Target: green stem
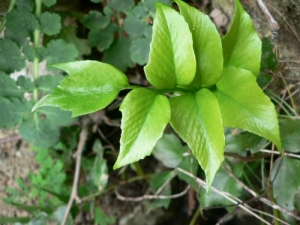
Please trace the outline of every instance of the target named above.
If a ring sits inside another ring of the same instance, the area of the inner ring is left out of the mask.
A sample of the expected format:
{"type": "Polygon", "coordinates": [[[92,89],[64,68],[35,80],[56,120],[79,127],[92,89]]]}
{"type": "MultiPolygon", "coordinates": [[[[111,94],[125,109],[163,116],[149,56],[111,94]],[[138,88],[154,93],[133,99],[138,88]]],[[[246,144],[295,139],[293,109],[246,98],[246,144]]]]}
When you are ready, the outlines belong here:
{"type": "MultiPolygon", "coordinates": [[[[4,18],[1,25],[0,26],[0,34],[2,32],[6,24],[6,18],[4,18]]],[[[8,10],[9,13],[13,8],[15,4],[15,0],[11,0],[10,3],[8,10]]]]}
{"type": "Polygon", "coordinates": [[[189,225],[195,225],[198,218],[200,214],[200,211],[201,210],[197,209],[193,216],[192,220],[190,221],[189,225]]]}
{"type": "Polygon", "coordinates": [[[146,176],[139,162],[139,161],[135,162],[134,161],[134,165],[136,169],[136,171],[139,176],[143,176],[147,182],[148,183],[150,183],[150,179],[146,176]]]}
{"type": "MultiPolygon", "coordinates": [[[[269,195],[272,201],[273,202],[275,203],[276,201],[273,194],[273,189],[271,188],[269,188],[269,195]]],[[[281,218],[279,210],[273,208],[273,213],[274,217],[279,218],[281,218]]],[[[274,225],[280,225],[280,222],[277,220],[272,220],[274,221],[274,225]]]]}

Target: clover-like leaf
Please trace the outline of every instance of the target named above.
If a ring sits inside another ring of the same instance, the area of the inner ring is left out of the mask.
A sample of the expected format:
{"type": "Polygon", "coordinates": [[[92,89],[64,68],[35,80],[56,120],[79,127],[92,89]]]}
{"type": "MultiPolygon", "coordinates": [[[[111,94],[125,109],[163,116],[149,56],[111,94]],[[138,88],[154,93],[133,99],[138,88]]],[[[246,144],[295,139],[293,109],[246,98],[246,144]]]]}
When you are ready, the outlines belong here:
{"type": "Polygon", "coordinates": [[[261,41],[255,29],[252,21],[250,17],[240,4],[239,0],[235,0],[236,9],[232,24],[230,29],[226,35],[222,40],[223,51],[224,63],[224,67],[229,67],[231,66],[245,69],[250,71],[256,76],[258,76],[260,68],[261,52],[261,41]]]}
{"type": "Polygon", "coordinates": [[[61,17],[57,14],[55,13],[45,12],[41,15],[40,19],[41,27],[41,31],[48,35],[53,35],[58,34],[61,28],[61,17]]]}
{"type": "Polygon", "coordinates": [[[82,19],[82,23],[89,29],[102,29],[106,27],[107,27],[110,22],[110,18],[108,16],[104,16],[101,12],[92,10],[92,11],[88,12],[90,13],[82,19]]]}
{"type": "Polygon", "coordinates": [[[120,71],[110,65],[104,63],[93,61],[79,61],[77,62],[73,62],[55,65],[56,67],[65,71],[70,75],[62,81],[61,81],[59,86],[53,90],[53,93],[44,97],[34,106],[33,110],[43,106],[57,106],[64,110],[72,111],[72,117],[94,112],[103,108],[110,104],[117,96],[120,90],[128,85],[127,77],[120,71]]]}
{"type": "Polygon", "coordinates": [[[172,115],[171,118],[171,124],[174,129],[179,135],[189,146],[205,173],[206,174],[207,190],[209,189],[216,173],[224,160],[223,150],[225,142],[222,120],[217,98],[207,89],[203,88],[195,94],[189,93],[170,99],[172,115]]]}
{"type": "Polygon", "coordinates": [[[120,152],[117,161],[114,166],[114,170],[127,164],[137,161],[151,154],[152,150],[156,143],[162,135],[165,128],[170,119],[170,113],[171,113],[169,100],[166,96],[154,93],[155,91],[139,88],[131,91],[125,98],[121,105],[120,109],[123,115],[121,127],[122,130],[120,152]]]}
{"type": "Polygon", "coordinates": [[[129,11],[133,8],[135,4],[134,0],[121,0],[123,1],[116,0],[112,0],[108,2],[108,6],[117,12],[124,12],[129,11]]]}
{"type": "Polygon", "coordinates": [[[194,78],[196,69],[196,61],[194,53],[192,35],[187,24],[182,16],[177,12],[171,8],[166,6],[161,3],[156,3],[156,13],[154,21],[152,41],[150,47],[149,63],[144,68],[148,81],[154,86],[158,88],[172,88],[178,85],[187,85],[191,83],[194,78]]]}
{"type": "Polygon", "coordinates": [[[56,0],[42,0],[43,4],[48,7],[50,7],[56,3],[58,1],[56,0]]]}
{"type": "Polygon", "coordinates": [[[275,143],[278,148],[281,149],[281,144],[279,132],[278,120],[274,105],[258,86],[256,82],[256,77],[249,71],[243,69],[231,67],[224,69],[221,80],[217,84],[217,91],[214,92],[218,99],[222,115],[224,126],[241,128],[261,136],[275,143]]]}
{"type": "Polygon", "coordinates": [[[193,41],[193,45],[195,53],[197,64],[196,74],[194,80],[190,85],[194,86],[198,88],[201,86],[209,86],[214,84],[221,78],[223,66],[223,60],[221,40],[220,36],[215,26],[208,16],[196,9],[197,8],[192,7],[180,0],[174,1],[177,3],[180,9],[180,13],[184,16],[185,21],[188,23],[191,34],[192,32],[193,41]]]}

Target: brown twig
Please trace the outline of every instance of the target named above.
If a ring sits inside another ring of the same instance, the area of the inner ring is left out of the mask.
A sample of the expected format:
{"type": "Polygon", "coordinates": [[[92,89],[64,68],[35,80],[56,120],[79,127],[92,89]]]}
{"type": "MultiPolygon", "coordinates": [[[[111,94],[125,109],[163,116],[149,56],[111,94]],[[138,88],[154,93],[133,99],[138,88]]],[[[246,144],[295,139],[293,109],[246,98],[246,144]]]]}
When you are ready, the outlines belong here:
{"type": "Polygon", "coordinates": [[[225,152],[224,155],[227,156],[231,157],[236,158],[243,162],[251,162],[256,161],[260,159],[269,157],[272,155],[270,154],[264,154],[256,156],[246,157],[240,155],[236,153],[225,152]]]}
{"type": "Polygon", "coordinates": [[[177,194],[171,195],[145,195],[138,197],[127,197],[120,195],[120,193],[115,188],[115,193],[118,199],[122,201],[128,201],[137,202],[148,199],[167,199],[178,198],[184,195],[189,191],[190,187],[189,184],[183,191],[177,194]]]}
{"type": "Polygon", "coordinates": [[[277,22],[273,17],[266,6],[262,0],[257,0],[257,2],[261,9],[265,15],[269,23],[271,30],[274,35],[277,35],[278,31],[280,28],[279,24],[277,22]]]}
{"type": "Polygon", "coordinates": [[[8,142],[17,141],[22,139],[22,136],[20,135],[16,135],[14,136],[1,139],[0,140],[0,144],[7,143],[8,142]]]}
{"type": "Polygon", "coordinates": [[[224,166],[224,170],[233,178],[235,179],[237,183],[238,183],[248,192],[254,197],[256,198],[265,204],[273,208],[274,209],[278,210],[300,221],[300,217],[293,213],[267,199],[259,195],[254,191],[246,185],[228,169],[224,166]]]}
{"type": "Polygon", "coordinates": [[[79,143],[78,144],[76,154],[76,164],[73,183],[71,196],[70,196],[69,200],[61,225],[65,225],[72,206],[74,199],[77,203],[81,202],[81,201],[78,195],[78,184],[80,173],[81,160],[82,154],[84,147],[88,134],[87,124],[83,124],[83,127],[80,133],[79,143]]]}

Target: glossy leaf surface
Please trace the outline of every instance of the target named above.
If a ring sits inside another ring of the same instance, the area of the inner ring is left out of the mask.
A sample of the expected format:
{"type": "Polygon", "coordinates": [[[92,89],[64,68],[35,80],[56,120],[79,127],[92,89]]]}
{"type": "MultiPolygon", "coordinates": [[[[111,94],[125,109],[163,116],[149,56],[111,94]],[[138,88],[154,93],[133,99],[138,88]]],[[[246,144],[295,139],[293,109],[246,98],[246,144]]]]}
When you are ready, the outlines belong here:
{"type": "Polygon", "coordinates": [[[180,9],[180,13],[184,16],[185,21],[188,23],[191,34],[192,32],[193,41],[193,45],[195,53],[197,65],[196,74],[194,80],[191,85],[198,88],[201,86],[209,86],[214,84],[221,78],[223,66],[223,60],[221,40],[220,35],[217,30],[215,26],[208,16],[201,12],[195,8],[190,6],[182,1],[176,0],[175,2],[177,3],[180,9]]]}
{"type": "Polygon", "coordinates": [[[154,21],[152,41],[150,47],[149,63],[144,68],[148,81],[154,86],[158,88],[172,88],[178,85],[187,85],[191,83],[194,78],[196,67],[195,54],[194,56],[192,36],[188,26],[183,17],[174,10],[160,3],[156,3],[156,13],[154,21]]]}
{"type": "Polygon", "coordinates": [[[57,106],[64,110],[72,111],[72,116],[76,116],[94,112],[103,108],[110,104],[117,96],[120,90],[128,85],[127,77],[121,72],[112,66],[104,63],[93,61],[77,61],[79,62],[74,62],[56,65],[56,67],[61,69],[67,72],[70,76],[61,81],[58,87],[54,89],[53,93],[44,97],[34,106],[33,110],[43,106],[57,106]]]}
{"type": "Polygon", "coordinates": [[[152,150],[156,143],[162,135],[165,128],[170,119],[170,113],[171,113],[169,101],[167,97],[163,95],[157,94],[153,91],[145,89],[134,89],[127,95],[122,103],[120,108],[123,117],[121,126],[122,132],[120,144],[121,144],[120,151],[117,161],[114,166],[114,170],[127,164],[137,161],[151,154],[152,150]]]}
{"type": "Polygon", "coordinates": [[[239,0],[235,0],[236,9],[233,21],[230,29],[226,35],[222,40],[223,51],[224,61],[224,67],[236,67],[251,71],[255,76],[258,76],[260,67],[261,53],[261,41],[255,29],[252,21],[250,17],[243,8],[240,3],[239,0]]]}
{"type": "Polygon", "coordinates": [[[174,129],[188,145],[199,162],[206,175],[206,179],[208,190],[211,185],[214,177],[224,159],[223,150],[225,144],[223,128],[220,111],[217,98],[207,89],[203,88],[195,94],[186,94],[170,99],[172,115],[171,120],[171,124],[174,129]]]}
{"type": "Polygon", "coordinates": [[[256,83],[256,79],[250,71],[232,67],[224,69],[222,78],[217,84],[217,91],[214,92],[218,99],[222,115],[224,126],[241,128],[261,136],[275,143],[278,148],[281,149],[281,144],[279,132],[278,120],[274,105],[270,100],[263,92],[256,83]]]}

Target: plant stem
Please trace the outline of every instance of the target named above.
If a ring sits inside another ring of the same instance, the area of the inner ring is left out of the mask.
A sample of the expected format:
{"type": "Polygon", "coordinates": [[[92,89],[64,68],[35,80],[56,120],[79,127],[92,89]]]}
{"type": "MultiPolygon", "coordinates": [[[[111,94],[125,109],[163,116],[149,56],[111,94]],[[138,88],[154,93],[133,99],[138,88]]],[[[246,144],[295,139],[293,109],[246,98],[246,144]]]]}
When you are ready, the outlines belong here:
{"type": "MultiPolygon", "coordinates": [[[[279,218],[281,218],[280,213],[278,209],[273,208],[273,213],[274,217],[279,218]]],[[[273,189],[271,188],[269,188],[269,195],[272,201],[275,202],[276,202],[276,201],[273,194],[273,189]]],[[[273,220],[274,224],[276,225],[280,225],[280,222],[277,220],[273,220]]]]}
{"type": "Polygon", "coordinates": [[[198,207],[197,209],[193,216],[191,221],[190,221],[189,225],[195,225],[198,218],[200,214],[200,210],[198,207]]]}
{"type": "MultiPolygon", "coordinates": [[[[6,24],[6,18],[4,18],[1,25],[0,26],[0,34],[2,32],[6,24]]],[[[15,4],[15,0],[11,0],[10,3],[8,10],[9,13],[13,8],[15,4]]]]}

